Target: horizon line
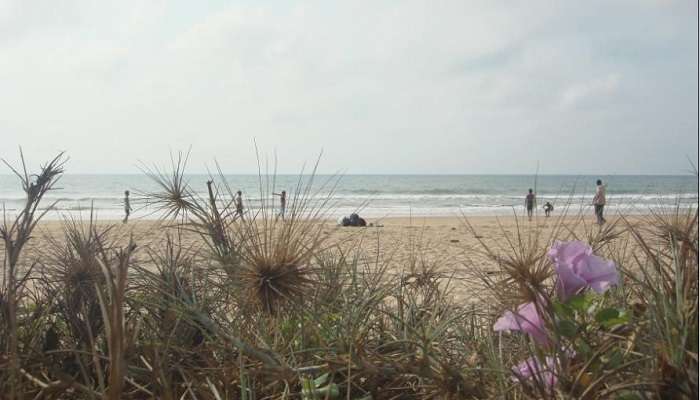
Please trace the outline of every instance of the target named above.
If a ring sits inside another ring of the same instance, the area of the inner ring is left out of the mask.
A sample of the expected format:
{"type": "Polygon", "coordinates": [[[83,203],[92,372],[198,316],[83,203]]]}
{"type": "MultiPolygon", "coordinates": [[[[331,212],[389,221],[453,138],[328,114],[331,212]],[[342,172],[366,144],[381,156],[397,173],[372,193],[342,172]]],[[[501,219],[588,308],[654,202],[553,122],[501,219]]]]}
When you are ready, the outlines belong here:
{"type": "MultiPolygon", "coordinates": [[[[238,173],[224,172],[223,176],[330,176],[434,176],[597,176],[601,177],[612,176],[642,176],[697,177],[691,170],[686,173],[610,173],[606,174],[600,173],[412,173],[408,172],[404,173],[330,173],[326,172],[313,174],[305,173],[301,174],[297,173],[271,173],[267,174],[251,173],[238,173]]],[[[147,176],[143,173],[133,172],[64,172],[64,176],[70,175],[109,176],[119,175],[136,176],[147,176]]],[[[220,175],[218,172],[213,174],[206,172],[187,172],[183,175],[192,175],[215,176],[220,175]]],[[[16,176],[12,173],[0,172],[0,176],[16,176]]]]}

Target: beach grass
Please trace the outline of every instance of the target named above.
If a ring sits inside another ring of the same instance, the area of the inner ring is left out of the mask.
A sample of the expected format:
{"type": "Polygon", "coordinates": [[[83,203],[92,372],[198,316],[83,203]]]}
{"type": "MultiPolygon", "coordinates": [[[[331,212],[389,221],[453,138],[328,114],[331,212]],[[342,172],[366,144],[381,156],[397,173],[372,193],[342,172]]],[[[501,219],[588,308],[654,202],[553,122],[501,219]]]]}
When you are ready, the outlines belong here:
{"type": "MultiPolygon", "coordinates": [[[[164,215],[159,234],[147,239],[124,233],[124,226],[87,219],[67,219],[61,222],[61,234],[30,255],[24,247],[39,239],[34,232],[42,215],[36,211],[45,193],[55,188],[66,162],[62,153],[31,176],[24,167],[14,170],[26,195],[26,207],[16,216],[5,215],[0,231],[4,251],[0,306],[0,391],[2,398],[207,399],[502,399],[547,398],[693,399],[698,397],[698,207],[650,211],[644,219],[619,216],[600,228],[578,212],[551,219],[547,229],[514,216],[512,221],[501,220],[497,236],[484,237],[468,217],[461,218],[473,246],[457,241],[462,256],[456,264],[449,254],[435,254],[419,229],[406,231],[407,254],[398,257],[372,233],[348,235],[342,243],[329,240],[329,225],[322,222],[332,209],[335,180],[319,183],[302,177],[289,195],[287,214],[282,218],[271,201],[241,219],[233,207],[233,193],[222,173],[211,177],[209,198],[198,198],[185,179],[187,153],[174,156],[170,168],[143,167],[160,190],[141,194],[164,215]],[[600,293],[589,286],[563,298],[561,266],[551,252],[563,243],[577,243],[591,251],[584,256],[613,262],[620,279],[600,293]],[[539,320],[536,334],[523,326],[511,326],[511,333],[493,330],[498,320],[530,303],[539,320]]],[[[260,197],[267,200],[276,190],[273,173],[260,168],[260,197]]]]}

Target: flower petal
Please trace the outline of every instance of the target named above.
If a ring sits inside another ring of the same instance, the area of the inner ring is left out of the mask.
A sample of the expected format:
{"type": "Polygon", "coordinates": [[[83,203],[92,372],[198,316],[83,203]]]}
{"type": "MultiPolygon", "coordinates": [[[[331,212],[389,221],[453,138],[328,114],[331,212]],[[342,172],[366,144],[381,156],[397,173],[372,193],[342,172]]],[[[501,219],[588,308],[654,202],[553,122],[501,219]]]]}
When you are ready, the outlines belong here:
{"type": "Polygon", "coordinates": [[[493,331],[501,331],[520,330],[519,324],[517,322],[514,314],[510,311],[506,311],[496,322],[493,327],[493,331]]]}
{"type": "Polygon", "coordinates": [[[557,274],[557,280],[556,285],[557,293],[561,300],[565,301],[585,287],[589,287],[599,294],[605,292],[611,286],[619,284],[619,275],[614,263],[593,254],[592,248],[587,244],[581,241],[557,242],[553,245],[548,254],[554,264],[554,268],[557,274]]]}
{"type": "Polygon", "coordinates": [[[520,305],[515,313],[507,311],[497,320],[493,327],[494,331],[521,331],[528,334],[538,343],[544,345],[549,344],[549,339],[544,327],[544,323],[537,310],[535,303],[531,302],[520,305]]]}
{"type": "Polygon", "coordinates": [[[584,256],[592,254],[592,250],[590,246],[581,241],[570,241],[566,242],[556,241],[548,253],[549,257],[555,263],[560,263],[574,265],[576,260],[584,256]]]}
{"type": "Polygon", "coordinates": [[[516,315],[516,321],[521,325],[520,330],[528,333],[537,343],[544,344],[548,343],[548,338],[544,328],[544,322],[540,316],[534,302],[530,302],[519,306],[516,315]]]}
{"type": "Polygon", "coordinates": [[[561,301],[566,301],[587,285],[587,281],[575,273],[570,265],[561,263],[554,266],[558,277],[556,284],[557,293],[561,301]]]}
{"type": "Polygon", "coordinates": [[[556,384],[557,380],[556,374],[554,372],[555,365],[553,357],[546,357],[544,367],[538,359],[534,357],[531,357],[512,368],[515,381],[535,379],[540,383],[551,389],[556,384]]]}
{"type": "Polygon", "coordinates": [[[614,262],[594,255],[588,257],[580,263],[580,275],[594,291],[600,294],[603,293],[611,287],[619,284],[620,277],[614,262]]]}

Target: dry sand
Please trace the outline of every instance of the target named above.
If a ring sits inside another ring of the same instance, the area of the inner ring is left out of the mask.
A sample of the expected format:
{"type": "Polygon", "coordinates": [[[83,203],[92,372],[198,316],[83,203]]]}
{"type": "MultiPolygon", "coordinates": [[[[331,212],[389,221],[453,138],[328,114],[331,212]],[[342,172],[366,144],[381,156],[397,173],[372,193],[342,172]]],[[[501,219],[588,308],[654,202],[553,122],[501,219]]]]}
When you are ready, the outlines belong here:
{"type": "MultiPolygon", "coordinates": [[[[323,233],[328,236],[324,246],[330,247],[337,246],[347,252],[359,249],[362,256],[390,263],[393,267],[400,268],[411,255],[420,254],[429,262],[438,262],[443,269],[456,271],[469,267],[479,267],[483,261],[479,256],[480,240],[493,247],[508,247],[506,236],[514,238],[518,232],[525,237],[529,234],[538,234],[545,242],[552,235],[553,229],[559,229],[557,239],[567,239],[567,232],[561,229],[562,223],[584,238],[587,230],[597,230],[593,216],[581,218],[549,218],[539,217],[530,222],[525,218],[480,216],[467,218],[477,235],[472,232],[463,217],[433,217],[387,218],[379,220],[369,220],[376,226],[363,228],[351,227],[338,227],[334,222],[325,222],[323,233]]],[[[115,221],[101,221],[102,225],[113,225],[112,234],[124,241],[132,234],[139,248],[161,244],[168,225],[155,221],[135,220],[125,224],[115,221]]],[[[29,263],[41,257],[43,251],[48,249],[51,238],[62,241],[62,221],[41,221],[23,255],[23,263],[29,263]]],[[[187,245],[201,243],[196,234],[187,233],[182,241],[187,245]]],[[[630,217],[631,221],[639,221],[638,217],[630,217]]]]}
{"type": "MultiPolygon", "coordinates": [[[[419,260],[450,278],[452,293],[456,301],[491,303],[491,296],[476,275],[485,272],[490,275],[498,270],[493,261],[484,256],[482,243],[502,254],[512,254],[507,237],[515,241],[519,232],[524,241],[528,236],[540,238],[540,246],[546,246],[550,239],[570,240],[572,231],[580,238],[587,238],[587,232],[595,232],[599,229],[593,216],[560,218],[548,218],[540,217],[529,221],[525,218],[505,217],[479,217],[465,219],[460,217],[431,217],[389,218],[368,221],[375,225],[365,228],[337,226],[334,222],[324,222],[325,247],[341,249],[348,254],[361,256],[372,268],[378,265],[387,266],[388,279],[397,279],[396,275],[410,273],[410,260],[419,260]]],[[[101,221],[98,225],[111,225],[111,237],[125,244],[131,235],[139,249],[136,256],[141,265],[148,265],[148,258],[144,248],[161,248],[167,231],[175,231],[166,224],[155,221],[138,220],[123,224],[118,221],[101,221]]],[[[38,226],[20,261],[23,266],[45,261],[53,240],[63,241],[62,221],[43,221],[38,226]]],[[[195,249],[204,244],[196,234],[189,232],[182,236],[183,246],[195,249]]],[[[626,219],[633,223],[640,221],[640,216],[631,216],[626,219]]],[[[4,253],[3,245],[0,241],[0,252],[4,253]]]]}

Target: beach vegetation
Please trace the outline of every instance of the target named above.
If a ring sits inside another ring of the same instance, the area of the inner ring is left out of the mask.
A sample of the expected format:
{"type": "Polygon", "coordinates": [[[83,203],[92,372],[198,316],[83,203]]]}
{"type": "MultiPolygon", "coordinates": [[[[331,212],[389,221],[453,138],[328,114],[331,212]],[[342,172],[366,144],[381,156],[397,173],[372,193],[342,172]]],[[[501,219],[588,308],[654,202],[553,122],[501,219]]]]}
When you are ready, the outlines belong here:
{"type": "Polygon", "coordinates": [[[327,220],[333,209],[333,196],[339,177],[316,183],[317,161],[309,174],[301,174],[295,188],[290,188],[286,214],[278,215],[274,202],[275,174],[259,162],[260,207],[242,216],[234,208],[234,190],[221,172],[211,175],[206,199],[198,196],[185,175],[189,153],[177,153],[169,168],[143,165],[144,173],[158,185],[155,191],[137,193],[158,212],[162,222],[150,238],[137,237],[93,216],[64,218],[60,237],[48,238],[44,250],[31,253],[25,249],[40,239],[37,227],[45,212],[38,207],[62,176],[67,158],[62,153],[30,175],[22,157],[21,168],[12,167],[27,200],[18,214],[5,213],[0,229],[4,259],[0,289],[0,397],[11,399],[349,399],[696,399],[698,395],[698,204],[671,210],[650,209],[646,216],[634,219],[621,215],[601,228],[591,226],[581,214],[552,219],[553,228],[546,231],[515,216],[515,232],[503,228],[498,240],[482,237],[466,216],[462,220],[479,246],[462,249],[468,257],[456,268],[429,252],[419,236],[409,236],[411,253],[403,259],[378,246],[371,233],[352,236],[342,245],[329,241],[327,220]]]}

